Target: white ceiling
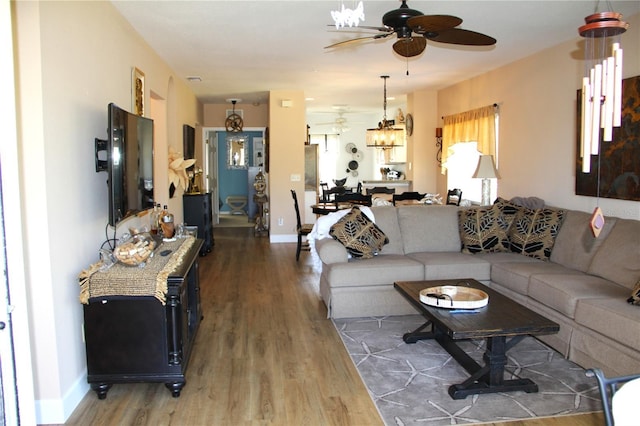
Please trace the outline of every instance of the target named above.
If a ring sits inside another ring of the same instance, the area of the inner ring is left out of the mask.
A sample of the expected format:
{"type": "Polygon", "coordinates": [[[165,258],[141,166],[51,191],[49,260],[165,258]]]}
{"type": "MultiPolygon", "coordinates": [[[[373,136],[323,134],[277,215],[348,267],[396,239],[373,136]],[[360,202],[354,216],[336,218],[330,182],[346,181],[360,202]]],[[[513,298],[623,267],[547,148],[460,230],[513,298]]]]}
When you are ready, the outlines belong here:
{"type": "MultiPolygon", "coordinates": [[[[332,43],[376,32],[352,28],[335,29],[329,12],[343,5],[348,8],[356,8],[356,0],[340,0],[254,1],[229,0],[225,1],[113,1],[114,5],[159,55],[182,77],[199,76],[203,81],[187,83],[203,103],[227,103],[228,98],[241,98],[243,103],[266,102],[269,90],[304,90],[306,96],[315,99],[307,102],[307,112],[332,111],[334,105],[346,105],[351,112],[382,111],[383,85],[380,75],[390,75],[387,85],[388,95],[397,99],[389,102],[388,109],[405,103],[405,94],[420,89],[439,89],[509,63],[565,41],[579,39],[577,28],[584,23],[584,17],[598,11],[614,10],[628,16],[640,12],[640,1],[544,1],[458,1],[408,0],[408,6],[425,14],[450,14],[464,19],[460,27],[489,35],[497,39],[497,45],[489,47],[465,47],[429,42],[424,53],[408,61],[392,52],[395,35],[382,40],[351,44],[331,51],[323,48],[332,43]]],[[[401,6],[398,0],[363,0],[365,16],[363,25],[380,26],[383,13],[401,6]]]]}

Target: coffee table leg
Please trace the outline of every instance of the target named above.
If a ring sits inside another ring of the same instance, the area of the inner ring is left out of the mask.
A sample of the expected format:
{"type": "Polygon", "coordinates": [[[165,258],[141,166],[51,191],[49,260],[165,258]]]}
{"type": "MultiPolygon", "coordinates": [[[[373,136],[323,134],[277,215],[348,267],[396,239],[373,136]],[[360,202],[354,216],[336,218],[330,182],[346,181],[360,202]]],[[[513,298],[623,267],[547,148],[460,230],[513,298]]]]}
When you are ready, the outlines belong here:
{"type": "Polygon", "coordinates": [[[529,393],[538,392],[538,386],[530,379],[524,379],[504,380],[504,368],[507,362],[506,351],[522,340],[523,336],[519,336],[512,338],[508,343],[505,336],[487,338],[487,348],[483,357],[485,364],[482,368],[476,364],[478,368],[472,371],[465,364],[461,363],[472,375],[463,383],[450,386],[449,391],[450,396],[454,399],[465,399],[468,395],[501,392],[507,392],[519,390],[529,393]]]}
{"type": "Polygon", "coordinates": [[[408,344],[413,344],[420,340],[431,339],[435,339],[435,334],[433,330],[432,321],[428,321],[413,331],[403,335],[403,341],[408,344]],[[431,331],[424,332],[423,330],[430,326],[431,326],[431,331]]]}

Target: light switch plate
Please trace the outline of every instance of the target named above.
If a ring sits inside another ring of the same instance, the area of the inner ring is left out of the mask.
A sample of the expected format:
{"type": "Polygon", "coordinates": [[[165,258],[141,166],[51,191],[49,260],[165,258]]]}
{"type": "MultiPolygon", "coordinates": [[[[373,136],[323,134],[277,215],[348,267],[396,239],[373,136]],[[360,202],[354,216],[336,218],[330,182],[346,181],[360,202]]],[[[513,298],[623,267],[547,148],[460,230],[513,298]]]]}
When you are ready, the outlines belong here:
{"type": "Polygon", "coordinates": [[[290,181],[294,182],[298,182],[301,181],[301,175],[299,174],[291,174],[290,177],[290,181]]]}

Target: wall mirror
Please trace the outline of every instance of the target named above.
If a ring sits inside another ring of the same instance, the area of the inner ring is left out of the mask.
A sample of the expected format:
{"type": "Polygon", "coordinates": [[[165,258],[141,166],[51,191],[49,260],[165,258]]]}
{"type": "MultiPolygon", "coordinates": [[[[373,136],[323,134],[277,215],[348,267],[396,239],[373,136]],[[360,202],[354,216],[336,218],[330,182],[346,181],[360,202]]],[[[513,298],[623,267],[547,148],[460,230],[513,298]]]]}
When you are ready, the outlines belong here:
{"type": "Polygon", "coordinates": [[[247,136],[236,136],[227,136],[227,168],[232,169],[248,169],[248,145],[249,141],[247,136]]]}

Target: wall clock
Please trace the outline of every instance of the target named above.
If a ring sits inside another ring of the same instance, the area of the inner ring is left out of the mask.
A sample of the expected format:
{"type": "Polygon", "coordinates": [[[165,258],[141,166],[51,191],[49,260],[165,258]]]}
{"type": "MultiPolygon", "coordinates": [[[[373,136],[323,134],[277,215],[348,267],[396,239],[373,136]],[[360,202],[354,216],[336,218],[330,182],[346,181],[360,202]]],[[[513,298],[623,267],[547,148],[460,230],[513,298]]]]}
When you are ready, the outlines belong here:
{"type": "Polygon", "coordinates": [[[408,136],[411,136],[413,133],[413,118],[411,114],[410,113],[406,115],[405,123],[406,125],[406,131],[408,136]]]}

